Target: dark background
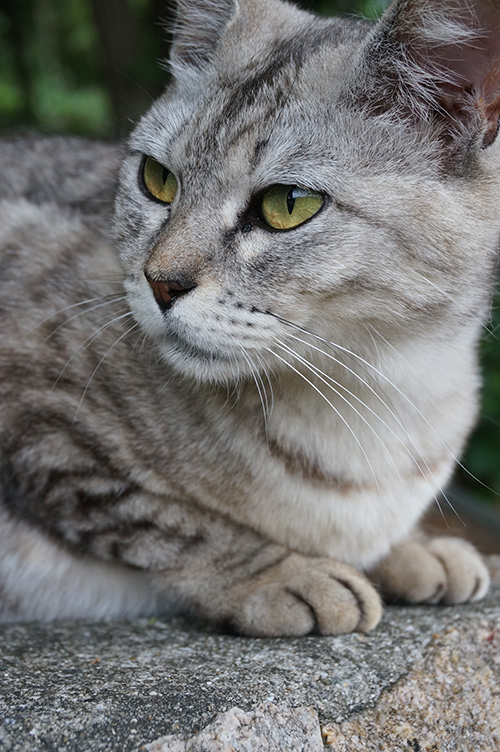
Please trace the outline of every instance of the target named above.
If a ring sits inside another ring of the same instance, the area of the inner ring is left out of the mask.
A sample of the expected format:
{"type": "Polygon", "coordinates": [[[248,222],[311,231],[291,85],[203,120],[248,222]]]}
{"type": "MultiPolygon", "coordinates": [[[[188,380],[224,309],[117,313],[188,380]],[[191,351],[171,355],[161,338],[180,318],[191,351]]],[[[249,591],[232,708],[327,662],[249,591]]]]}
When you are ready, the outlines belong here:
{"type": "MultiPolygon", "coordinates": [[[[5,132],[33,129],[108,138],[115,138],[126,134],[151,101],[160,93],[168,78],[160,63],[168,54],[168,25],[172,18],[173,1],[157,0],[0,0],[0,129],[5,132]]],[[[484,521],[478,523],[490,537],[489,549],[500,542],[500,375],[500,317],[497,301],[481,345],[485,376],[482,416],[462,462],[477,480],[459,468],[454,481],[461,494],[455,503],[471,530],[478,514],[484,521]]],[[[301,0],[300,5],[327,15],[354,13],[375,18],[388,4],[387,0],[301,0]]],[[[452,513],[446,513],[447,524],[454,528],[463,526],[452,513]]]]}
{"type": "MultiPolygon", "coordinates": [[[[147,106],[149,101],[160,93],[167,76],[157,63],[168,55],[168,25],[172,18],[173,0],[0,0],[0,127],[10,127],[25,123],[47,130],[69,132],[86,135],[109,136],[129,131],[130,125],[147,106]]],[[[387,0],[302,0],[301,5],[328,14],[353,12],[371,16],[379,14],[387,4],[387,0]]]]}

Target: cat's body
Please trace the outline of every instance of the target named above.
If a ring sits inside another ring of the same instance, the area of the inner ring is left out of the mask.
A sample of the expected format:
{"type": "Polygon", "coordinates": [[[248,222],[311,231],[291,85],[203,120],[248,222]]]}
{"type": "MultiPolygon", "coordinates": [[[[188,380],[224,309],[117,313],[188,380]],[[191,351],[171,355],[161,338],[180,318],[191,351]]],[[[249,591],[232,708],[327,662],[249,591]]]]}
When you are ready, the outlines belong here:
{"type": "Polygon", "coordinates": [[[314,628],[325,634],[373,627],[380,615],[380,599],[370,582],[352,568],[370,570],[388,593],[408,600],[461,602],[485,594],[488,574],[473,548],[457,540],[414,541],[415,528],[422,513],[447,482],[476,414],[478,338],[488,311],[500,229],[500,147],[494,140],[498,111],[498,46],[492,35],[476,32],[487,23],[497,34],[500,24],[497,2],[478,0],[478,23],[459,2],[431,2],[426,29],[442,66],[461,49],[438,44],[439,34],[461,36],[451,22],[470,23],[484,58],[471,56],[476,78],[465,94],[455,81],[443,83],[440,105],[428,113],[434,89],[412,79],[424,56],[419,2],[399,2],[377,30],[362,22],[322,20],[276,2],[200,2],[184,6],[173,52],[174,83],[133,133],[121,171],[113,225],[122,263],[107,232],[121,151],[111,146],[73,141],[9,142],[0,151],[5,176],[0,191],[1,441],[0,615],[5,619],[130,616],[184,607],[249,634],[302,634],[314,628]],[[264,224],[259,196],[273,186],[305,186],[322,208],[293,229],[284,232],[264,224]],[[176,196],[167,202],[148,196],[143,154],[176,175],[176,196]],[[415,59],[393,45],[402,38],[415,59]]]}

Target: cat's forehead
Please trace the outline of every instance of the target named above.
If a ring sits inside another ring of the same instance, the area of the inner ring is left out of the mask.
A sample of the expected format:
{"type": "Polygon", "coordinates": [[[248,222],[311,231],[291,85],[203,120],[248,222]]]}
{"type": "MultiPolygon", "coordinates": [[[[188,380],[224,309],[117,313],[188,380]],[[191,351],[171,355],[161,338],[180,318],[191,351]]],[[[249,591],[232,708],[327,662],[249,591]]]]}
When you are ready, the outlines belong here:
{"type": "Polygon", "coordinates": [[[132,138],[133,146],[150,154],[173,169],[200,172],[232,168],[254,171],[264,164],[282,173],[286,165],[292,169],[303,161],[317,162],[318,152],[331,148],[328,137],[333,121],[342,115],[335,106],[336,94],[341,87],[346,53],[343,45],[337,45],[329,29],[322,28],[297,39],[285,40],[271,48],[263,59],[250,61],[243,55],[238,67],[224,66],[222,62],[189,81],[178,81],[153,107],[132,138]]]}

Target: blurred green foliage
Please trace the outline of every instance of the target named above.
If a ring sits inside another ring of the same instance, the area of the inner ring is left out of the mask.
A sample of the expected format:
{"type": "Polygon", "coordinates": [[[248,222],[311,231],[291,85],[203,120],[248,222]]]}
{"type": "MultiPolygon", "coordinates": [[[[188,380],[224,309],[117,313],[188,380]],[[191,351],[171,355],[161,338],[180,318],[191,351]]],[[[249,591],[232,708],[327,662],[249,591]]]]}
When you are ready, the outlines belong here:
{"type": "MultiPolygon", "coordinates": [[[[0,129],[17,128],[24,125],[44,130],[95,136],[108,136],[126,132],[148,104],[151,98],[158,95],[167,76],[155,62],[168,54],[168,33],[164,27],[172,17],[172,0],[54,0],[0,0],[0,129]]],[[[339,13],[356,13],[371,17],[378,15],[387,4],[387,0],[302,0],[301,5],[328,15],[339,13]]]]}
{"type": "Polygon", "coordinates": [[[495,506],[500,512],[500,293],[497,294],[492,312],[491,321],[486,328],[481,344],[481,358],[483,366],[483,382],[480,419],[470,439],[462,461],[463,468],[459,468],[456,475],[457,482],[472,493],[484,499],[486,503],[495,506]]]}
{"type": "MultiPolygon", "coordinates": [[[[90,136],[113,137],[127,132],[153,98],[159,95],[167,75],[157,63],[168,55],[168,34],[165,27],[172,18],[172,0],[0,0],[0,130],[34,128],[51,132],[65,132],[90,136]]],[[[486,336],[482,344],[485,373],[482,416],[463,461],[470,472],[488,486],[500,490],[500,387],[500,299],[492,323],[493,333],[486,336]]],[[[368,17],[377,17],[388,4],[388,0],[300,0],[299,5],[327,15],[342,14],[358,14],[368,17]]],[[[498,494],[488,490],[460,468],[457,474],[458,483],[500,507],[498,494]]]]}
{"type": "Polygon", "coordinates": [[[22,126],[33,127],[46,131],[96,136],[111,136],[129,131],[131,121],[135,120],[161,89],[165,74],[155,60],[167,54],[166,33],[160,26],[159,19],[168,14],[163,3],[153,0],[15,0],[0,0],[0,126],[3,130],[22,126]]]}

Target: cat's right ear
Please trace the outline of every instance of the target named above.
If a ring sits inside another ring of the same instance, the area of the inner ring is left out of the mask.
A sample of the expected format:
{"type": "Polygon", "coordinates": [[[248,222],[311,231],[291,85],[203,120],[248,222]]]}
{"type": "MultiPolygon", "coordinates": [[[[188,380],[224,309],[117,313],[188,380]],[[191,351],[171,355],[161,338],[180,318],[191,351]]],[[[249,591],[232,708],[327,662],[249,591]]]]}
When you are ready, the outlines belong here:
{"type": "Polygon", "coordinates": [[[177,0],[177,8],[173,31],[173,39],[170,56],[170,64],[174,74],[187,67],[201,69],[210,61],[221,38],[228,27],[234,23],[239,14],[238,0],[177,0]]]}

